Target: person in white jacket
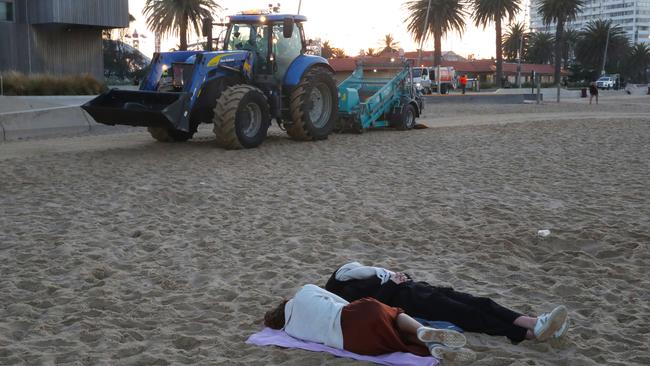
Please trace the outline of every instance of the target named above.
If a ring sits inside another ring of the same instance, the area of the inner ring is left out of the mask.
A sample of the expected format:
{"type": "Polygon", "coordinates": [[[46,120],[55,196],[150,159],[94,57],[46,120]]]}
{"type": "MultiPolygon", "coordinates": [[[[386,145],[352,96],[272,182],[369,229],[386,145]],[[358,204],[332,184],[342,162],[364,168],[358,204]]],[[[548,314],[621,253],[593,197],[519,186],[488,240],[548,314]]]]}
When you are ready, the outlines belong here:
{"type": "Polygon", "coordinates": [[[465,336],[457,331],[437,329],[424,326],[406,314],[401,309],[388,306],[374,299],[366,298],[349,303],[345,300],[317,286],[308,284],[301,288],[292,299],[283,301],[279,306],[265,314],[264,322],[266,326],[275,329],[282,329],[294,338],[323,344],[331,347],[365,355],[377,355],[395,352],[407,352],[423,356],[432,355],[437,358],[456,361],[471,361],[475,359],[475,353],[465,348],[466,340],[465,336]]]}

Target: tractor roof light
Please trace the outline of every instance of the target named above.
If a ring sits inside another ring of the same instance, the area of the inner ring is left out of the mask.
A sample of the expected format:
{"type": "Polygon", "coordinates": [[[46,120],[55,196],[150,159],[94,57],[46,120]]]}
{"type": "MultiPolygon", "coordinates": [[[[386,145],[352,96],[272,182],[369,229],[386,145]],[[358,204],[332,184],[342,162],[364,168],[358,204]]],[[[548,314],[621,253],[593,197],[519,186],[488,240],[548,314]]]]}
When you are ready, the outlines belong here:
{"type": "Polygon", "coordinates": [[[266,23],[267,18],[265,17],[267,16],[261,16],[260,18],[260,22],[262,23],[266,23]]]}
{"type": "Polygon", "coordinates": [[[231,20],[229,16],[226,16],[224,19],[224,23],[229,24],[231,20]]]}

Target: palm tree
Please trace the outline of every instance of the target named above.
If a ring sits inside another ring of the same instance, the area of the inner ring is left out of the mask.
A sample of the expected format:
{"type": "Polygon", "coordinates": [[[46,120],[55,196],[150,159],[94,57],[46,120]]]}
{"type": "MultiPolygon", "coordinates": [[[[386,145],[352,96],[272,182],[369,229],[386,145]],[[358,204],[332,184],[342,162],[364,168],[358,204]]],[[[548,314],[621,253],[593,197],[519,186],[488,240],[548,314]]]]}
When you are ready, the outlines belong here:
{"type": "Polygon", "coordinates": [[[648,69],[650,66],[650,47],[644,43],[636,43],[629,52],[627,59],[627,74],[634,81],[645,83],[648,83],[648,69]]]}
{"type": "Polygon", "coordinates": [[[340,48],[333,48],[332,50],[333,54],[333,58],[346,58],[347,56],[344,50],[340,48]]]}
{"type": "Polygon", "coordinates": [[[462,35],[465,29],[465,22],[464,18],[467,14],[463,7],[464,0],[412,0],[404,4],[409,13],[407,20],[407,29],[417,43],[425,41],[432,35],[434,39],[434,66],[440,65],[442,60],[441,40],[443,35],[451,31],[455,31],[462,35]],[[431,10],[429,16],[429,23],[425,24],[429,2],[431,2],[431,10]]]}
{"type": "Polygon", "coordinates": [[[524,60],[528,44],[530,34],[526,30],[526,25],[522,22],[511,24],[505,35],[503,43],[503,52],[507,60],[512,61],[517,60],[518,56],[524,60]]]}
{"type": "Polygon", "coordinates": [[[143,13],[147,18],[147,24],[150,30],[161,35],[180,35],[180,50],[187,50],[188,29],[192,29],[197,35],[201,30],[202,20],[221,8],[214,0],[147,0],[143,9],[143,13]]]}
{"type": "Polygon", "coordinates": [[[603,64],[611,70],[619,68],[629,49],[629,42],[625,31],[618,25],[614,25],[611,20],[596,20],[588,22],[580,35],[580,39],[576,49],[576,58],[584,67],[592,72],[592,76],[596,77],[601,70],[603,64]],[[607,47],[607,53],[605,62],[604,63],[605,51],[605,47],[607,47]]]}
{"type": "Polygon", "coordinates": [[[322,44],[321,49],[321,56],[326,59],[330,59],[334,57],[334,51],[333,53],[334,48],[331,45],[329,41],[326,41],[322,44]]]}
{"type": "Polygon", "coordinates": [[[369,57],[373,57],[376,56],[376,52],[374,48],[369,48],[365,51],[365,55],[369,57]]]}
{"type": "Polygon", "coordinates": [[[574,20],[584,4],[586,0],[541,0],[537,10],[542,17],[544,24],[549,25],[556,22],[555,47],[555,70],[554,81],[558,88],[558,103],[559,101],[559,90],[561,79],[561,71],[562,57],[561,59],[564,27],[567,22],[574,20]]]}
{"type": "Polygon", "coordinates": [[[540,64],[547,64],[551,63],[553,59],[554,39],[552,33],[542,32],[531,33],[528,49],[526,55],[526,61],[531,63],[540,64]]]}
{"type": "Polygon", "coordinates": [[[513,21],[516,15],[520,10],[520,0],[471,0],[474,10],[473,18],[476,26],[481,26],[486,27],[494,21],[496,30],[496,84],[498,88],[502,86],[503,71],[502,69],[503,57],[502,34],[502,21],[505,17],[508,21],[513,21]]]}
{"type": "Polygon", "coordinates": [[[391,54],[396,52],[399,45],[399,42],[395,41],[394,37],[390,34],[386,34],[381,42],[383,49],[380,53],[384,54],[385,53],[391,54]]]}

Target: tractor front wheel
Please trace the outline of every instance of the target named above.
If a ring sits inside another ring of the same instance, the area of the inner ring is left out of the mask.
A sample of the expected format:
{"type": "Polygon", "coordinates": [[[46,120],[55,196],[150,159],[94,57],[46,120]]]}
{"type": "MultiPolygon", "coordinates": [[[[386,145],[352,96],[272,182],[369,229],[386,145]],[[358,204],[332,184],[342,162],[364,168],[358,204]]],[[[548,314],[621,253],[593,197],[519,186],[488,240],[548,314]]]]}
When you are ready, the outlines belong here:
{"type": "Polygon", "coordinates": [[[221,94],[214,111],[214,132],[216,136],[217,144],[221,147],[228,149],[253,148],[260,145],[266,137],[270,123],[270,117],[269,106],[265,96],[261,90],[249,85],[235,85],[228,88],[221,94]]]}
{"type": "Polygon", "coordinates": [[[306,72],[296,89],[291,93],[290,100],[290,109],[292,124],[287,127],[287,132],[290,137],[296,140],[319,140],[326,139],[333,129],[338,113],[338,92],[335,81],[332,75],[328,70],[319,67],[310,70],[306,72]]]}
{"type": "Polygon", "coordinates": [[[193,134],[194,133],[182,131],[161,127],[148,127],[148,131],[154,139],[160,142],[184,142],[192,138],[193,134]]]}

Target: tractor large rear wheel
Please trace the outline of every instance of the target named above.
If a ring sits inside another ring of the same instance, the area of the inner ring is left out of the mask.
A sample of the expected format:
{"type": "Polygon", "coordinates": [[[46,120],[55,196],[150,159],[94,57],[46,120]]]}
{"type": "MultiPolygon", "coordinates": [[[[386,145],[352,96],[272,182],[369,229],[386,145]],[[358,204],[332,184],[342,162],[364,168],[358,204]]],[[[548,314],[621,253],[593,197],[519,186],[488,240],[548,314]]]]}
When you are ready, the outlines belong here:
{"type": "Polygon", "coordinates": [[[188,140],[192,138],[193,134],[194,133],[159,127],[148,127],[148,131],[154,139],[160,142],[183,142],[188,140]]]}
{"type": "Polygon", "coordinates": [[[266,137],[270,122],[269,106],[265,96],[261,90],[249,85],[234,85],[225,89],[217,101],[214,113],[214,131],[217,143],[221,147],[228,149],[253,148],[260,145],[266,137]]]}
{"type": "Polygon", "coordinates": [[[338,93],[335,81],[331,72],[323,68],[318,67],[307,71],[296,88],[291,94],[290,99],[290,110],[292,123],[287,128],[287,132],[290,137],[296,140],[319,140],[326,139],[333,129],[335,122],[338,117],[338,93]]]}

